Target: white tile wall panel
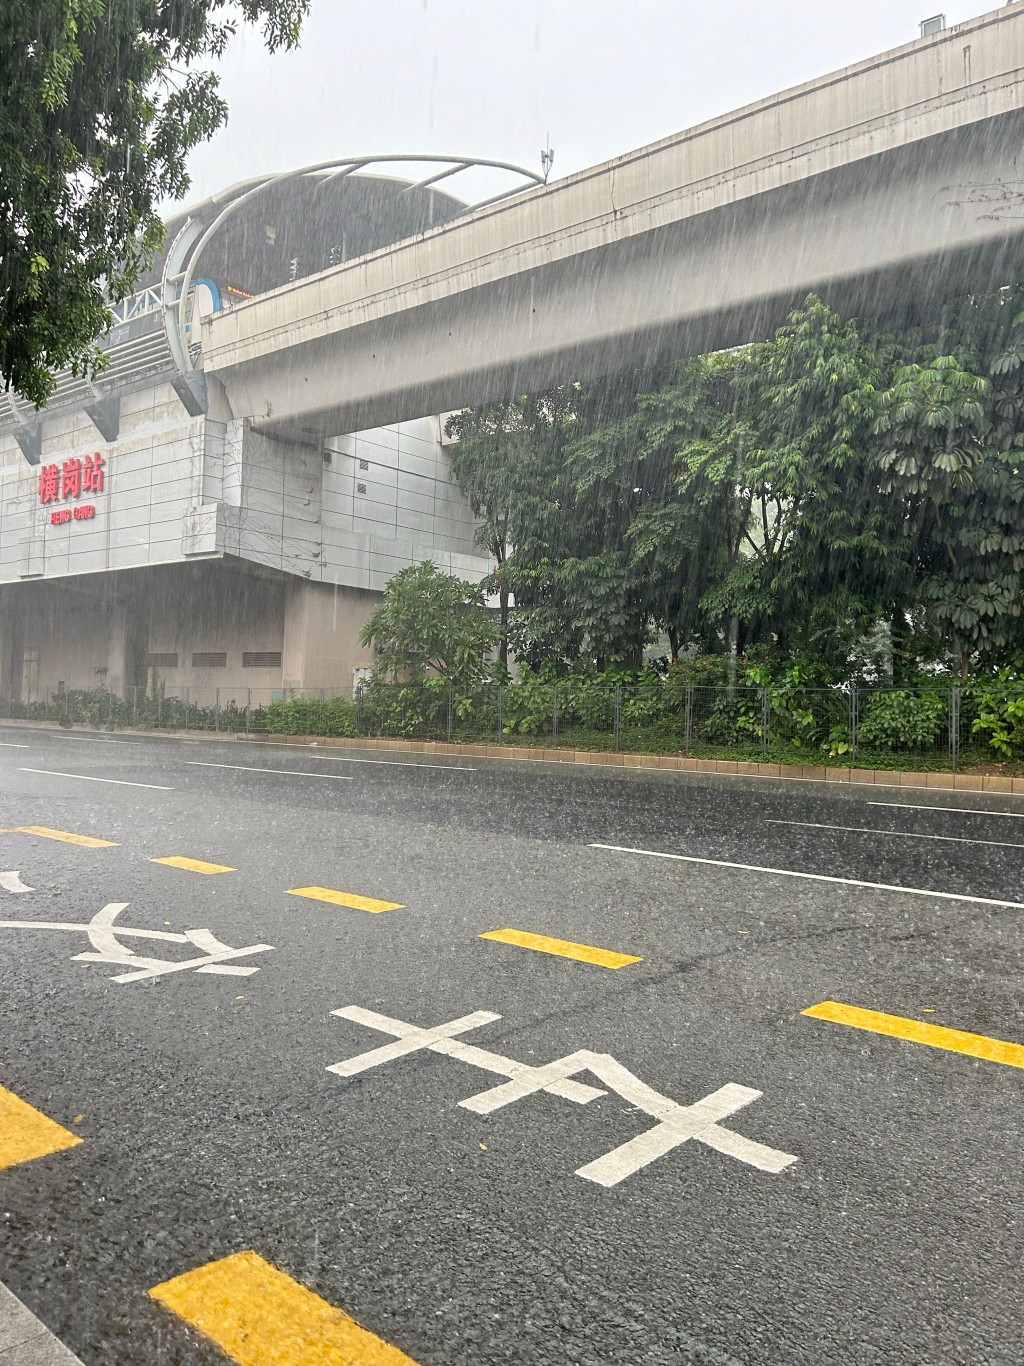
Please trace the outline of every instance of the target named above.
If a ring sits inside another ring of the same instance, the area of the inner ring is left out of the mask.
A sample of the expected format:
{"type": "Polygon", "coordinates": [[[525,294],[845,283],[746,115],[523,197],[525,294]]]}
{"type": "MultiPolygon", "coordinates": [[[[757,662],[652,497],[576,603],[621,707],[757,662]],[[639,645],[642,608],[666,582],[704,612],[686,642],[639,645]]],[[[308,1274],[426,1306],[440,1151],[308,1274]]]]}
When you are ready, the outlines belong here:
{"type": "Polygon", "coordinates": [[[409,532],[420,533],[430,538],[433,546],[433,518],[431,514],[418,512],[403,508],[399,508],[398,513],[398,530],[400,534],[409,532]]]}
{"type": "Polygon", "coordinates": [[[403,450],[400,456],[400,468],[405,472],[421,475],[432,480],[437,478],[441,468],[436,459],[430,456],[403,450]]]}
{"type": "Polygon", "coordinates": [[[386,426],[362,433],[357,434],[358,439],[395,452],[400,450],[400,438],[398,426],[386,426]]]}
{"type": "Polygon", "coordinates": [[[396,508],[387,508],[375,503],[364,503],[359,509],[353,520],[354,529],[378,533],[385,529],[389,529],[394,534],[397,530],[396,508]]]}
{"type": "Polygon", "coordinates": [[[368,470],[361,470],[358,466],[358,461],[352,462],[352,476],[355,481],[367,483],[370,489],[393,491],[397,486],[397,468],[370,460],[368,470]]]}
{"type": "Polygon", "coordinates": [[[305,577],[365,588],[371,580],[370,545],[374,546],[373,580],[425,559],[450,563],[451,551],[473,560],[472,517],[451,480],[447,455],[438,444],[438,422],[429,418],[371,432],[330,438],[333,462],[325,467],[320,448],[286,446],[237,421],[221,422],[189,417],[168,385],[122,397],[120,439],[108,446],[83,413],[43,420],[46,464],[99,450],[106,459],[106,489],[89,499],[98,508],[97,520],[50,527],[49,510],[38,505],[38,470],[26,465],[12,437],[0,440],[0,580],[18,580],[30,566],[53,576],[175,560],[209,546],[305,577]],[[356,482],[367,484],[366,495],[355,494],[356,482]],[[357,459],[366,459],[371,468],[360,472],[357,459]]]}
{"type": "Polygon", "coordinates": [[[413,512],[433,518],[435,503],[435,498],[432,490],[427,493],[414,492],[406,489],[398,489],[397,494],[397,506],[400,511],[413,512]]]}

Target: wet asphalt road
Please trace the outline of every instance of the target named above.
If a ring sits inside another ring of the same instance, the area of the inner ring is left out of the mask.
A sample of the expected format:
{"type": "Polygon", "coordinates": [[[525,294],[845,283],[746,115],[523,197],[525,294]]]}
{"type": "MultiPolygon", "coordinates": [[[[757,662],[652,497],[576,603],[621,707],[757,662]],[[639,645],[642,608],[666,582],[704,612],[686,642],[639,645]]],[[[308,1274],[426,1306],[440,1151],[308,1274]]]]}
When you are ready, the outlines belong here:
{"type": "MultiPolygon", "coordinates": [[[[32,893],[0,892],[0,919],[85,923],[109,902],[128,903],[118,923],[153,930],[207,929],[231,948],[268,944],[250,977],[184,972],[118,984],[119,965],[73,960],[89,947],[83,933],[0,927],[0,1084],[81,1136],[80,1146],[0,1170],[0,1278],[89,1366],[223,1362],[217,1350],[145,1294],[157,1282],[250,1248],[424,1366],[503,1363],[1014,1364],[1021,1362],[1022,1070],[803,1016],[827,999],[1024,1044],[1021,908],[987,902],[1024,902],[1024,801],[1004,797],[451,760],[358,763],[296,747],[110,738],[3,728],[0,735],[0,827],[37,825],[118,842],[95,850],[22,833],[0,835],[0,871],[17,870],[32,893]],[[422,1050],[345,1079],[325,1070],[392,1037],[332,1011],[351,1005],[427,1028],[482,1010],[501,1017],[466,1034],[464,1042],[534,1066],[583,1050],[612,1057],[660,1094],[688,1106],[730,1082],[764,1093],[722,1125],[798,1160],[775,1174],[691,1140],[606,1189],[574,1173],[656,1123],[614,1091],[584,1106],[541,1092],[484,1115],[458,1104],[503,1080],[453,1057],[422,1050]],[[479,937],[503,926],[641,956],[618,971],[479,937]],[[381,915],[288,894],[315,885],[403,904],[381,915]],[[210,876],[149,861],[166,855],[211,861],[236,870],[210,876]],[[671,853],[748,867],[655,859],[594,844],[671,853]],[[841,879],[779,877],[764,867],[841,879]]],[[[140,953],[182,957],[177,945],[125,939],[140,953]]]]}

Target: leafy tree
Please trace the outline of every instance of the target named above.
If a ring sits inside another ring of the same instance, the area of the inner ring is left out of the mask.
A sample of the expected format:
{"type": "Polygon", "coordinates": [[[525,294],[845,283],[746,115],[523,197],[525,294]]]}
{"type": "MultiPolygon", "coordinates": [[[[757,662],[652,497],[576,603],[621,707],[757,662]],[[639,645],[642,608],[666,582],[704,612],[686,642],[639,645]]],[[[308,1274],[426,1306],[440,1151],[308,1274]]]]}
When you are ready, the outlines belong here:
{"type": "Polygon", "coordinates": [[[94,342],[111,324],[107,305],[128,295],[163,238],[155,207],[161,200],[180,198],[188,188],[187,153],[225,122],[228,113],[214,72],[190,67],[222,55],[237,26],[232,9],[246,22],[260,24],[270,50],[295,47],[310,0],[48,0],[5,0],[0,28],[0,376],[38,406],[52,393],[60,368],[94,377],[104,362],[94,342]]]}
{"type": "Polygon", "coordinates": [[[556,389],[538,396],[519,396],[509,401],[453,415],[446,423],[446,435],[456,438],[451,467],[461,490],[479,521],[475,535],[476,543],[493,559],[495,566],[491,588],[498,589],[500,622],[499,663],[507,667],[510,627],[511,578],[506,563],[512,546],[514,525],[517,530],[547,525],[557,515],[562,432],[572,407],[572,391],[556,389]]]}
{"type": "Polygon", "coordinates": [[[466,690],[486,676],[488,655],[497,642],[499,631],[492,612],[485,605],[485,589],[438,570],[429,562],[406,567],[389,580],[381,601],[359,635],[362,644],[376,648],[375,675],[384,681],[426,684],[433,679],[466,690]]]}
{"type": "Polygon", "coordinates": [[[907,594],[918,617],[920,635],[934,634],[966,680],[975,660],[987,668],[998,667],[1020,646],[1024,556],[1024,294],[1019,288],[966,302],[954,317],[941,342],[948,352],[902,368],[880,400],[876,428],[881,448],[877,458],[884,486],[905,529],[907,594]]]}
{"type": "Polygon", "coordinates": [[[842,318],[812,294],[770,340],[737,352],[731,382],[732,417],[709,450],[706,442],[680,452],[680,477],[685,483],[695,472],[735,488],[736,504],[726,512],[728,571],[708,598],[708,607],[739,615],[745,640],[771,644],[782,656],[826,657],[840,670],[857,638],[877,619],[889,595],[892,555],[901,535],[883,498],[871,438],[877,390],[889,382],[897,352],[893,342],[842,318]]]}

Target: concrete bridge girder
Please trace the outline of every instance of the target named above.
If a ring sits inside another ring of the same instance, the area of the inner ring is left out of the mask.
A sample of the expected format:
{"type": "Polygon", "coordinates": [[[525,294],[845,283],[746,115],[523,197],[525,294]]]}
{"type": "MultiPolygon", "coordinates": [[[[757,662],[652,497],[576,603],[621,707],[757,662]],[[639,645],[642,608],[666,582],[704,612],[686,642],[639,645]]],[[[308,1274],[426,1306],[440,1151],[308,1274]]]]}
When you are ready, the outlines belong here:
{"type": "MultiPolygon", "coordinates": [[[[399,421],[427,411],[443,411],[675,355],[694,354],[763,337],[812,289],[824,290],[832,302],[851,311],[900,315],[913,308],[915,295],[934,301],[966,291],[996,288],[1013,276],[1024,233],[1024,180],[1016,162],[1024,139],[1024,112],[991,119],[591,250],[476,285],[469,271],[451,293],[407,309],[397,294],[385,315],[359,322],[357,307],[341,327],[320,281],[320,314],[305,314],[305,341],[281,347],[254,345],[237,364],[215,354],[206,363],[223,385],[231,412],[251,416],[264,427],[326,435],[399,421]]],[[[297,300],[283,293],[260,301],[269,332],[284,337],[297,300]]]]}

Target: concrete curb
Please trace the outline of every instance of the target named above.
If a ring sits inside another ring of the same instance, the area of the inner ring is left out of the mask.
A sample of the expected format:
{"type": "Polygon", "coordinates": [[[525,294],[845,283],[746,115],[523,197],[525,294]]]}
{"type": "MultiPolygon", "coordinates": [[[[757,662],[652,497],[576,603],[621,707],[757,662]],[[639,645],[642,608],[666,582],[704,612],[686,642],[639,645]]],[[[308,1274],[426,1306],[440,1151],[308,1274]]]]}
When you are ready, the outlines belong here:
{"type": "Polygon", "coordinates": [[[1024,779],[987,775],[918,772],[700,759],[675,756],[564,750],[552,748],[449,744],[443,742],[277,735],[249,735],[237,734],[238,741],[401,753],[499,759],[635,769],[749,776],[831,783],[1000,793],[1024,796],[1024,779]]]}
{"type": "Polygon", "coordinates": [[[138,730],[107,732],[77,725],[68,730],[44,721],[0,720],[0,729],[35,729],[72,735],[86,733],[141,739],[215,741],[348,749],[371,752],[434,755],[579,765],[769,778],[781,780],[950,791],[969,791],[1024,796],[1024,778],[942,772],[922,772],[700,759],[678,756],[524,747],[383,739],[280,735],[197,731],[138,730]]]}
{"type": "Polygon", "coordinates": [[[0,1282],[0,1366],[83,1366],[79,1358],[69,1351],[15,1295],[0,1282]]]}

